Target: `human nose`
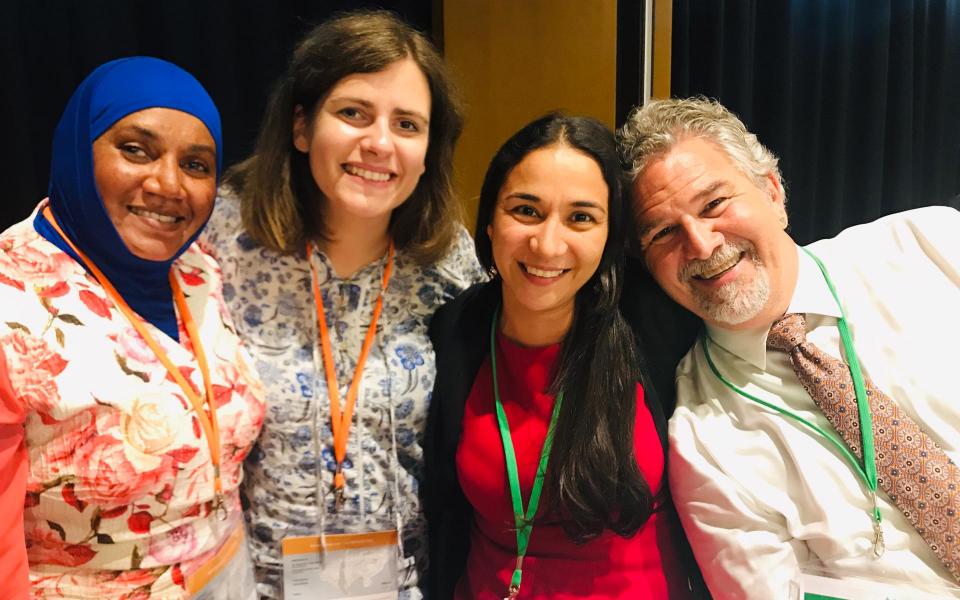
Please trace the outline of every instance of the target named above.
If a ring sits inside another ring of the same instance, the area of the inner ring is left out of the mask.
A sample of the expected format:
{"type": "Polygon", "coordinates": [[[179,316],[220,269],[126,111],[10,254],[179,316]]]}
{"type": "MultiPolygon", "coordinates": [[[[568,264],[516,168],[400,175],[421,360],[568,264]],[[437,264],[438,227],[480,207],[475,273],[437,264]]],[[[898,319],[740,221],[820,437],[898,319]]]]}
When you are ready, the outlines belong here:
{"type": "Polygon", "coordinates": [[[711,256],[716,248],[723,244],[723,235],[715,230],[708,222],[691,217],[687,217],[682,220],[686,250],[688,258],[705,260],[711,256]]]}
{"type": "Polygon", "coordinates": [[[567,251],[567,245],[563,238],[563,232],[560,224],[553,219],[548,219],[542,222],[530,238],[530,248],[536,254],[545,257],[551,257],[561,255],[567,251]]]}
{"type": "Polygon", "coordinates": [[[154,168],[150,177],[148,177],[144,184],[145,191],[160,196],[173,198],[180,197],[183,188],[181,179],[182,173],[176,157],[171,156],[169,157],[162,157],[154,162],[154,168]]]}
{"type": "Polygon", "coordinates": [[[393,147],[393,138],[389,123],[383,120],[378,119],[371,124],[367,129],[364,137],[361,141],[361,149],[380,155],[386,154],[392,151],[393,147]]]}

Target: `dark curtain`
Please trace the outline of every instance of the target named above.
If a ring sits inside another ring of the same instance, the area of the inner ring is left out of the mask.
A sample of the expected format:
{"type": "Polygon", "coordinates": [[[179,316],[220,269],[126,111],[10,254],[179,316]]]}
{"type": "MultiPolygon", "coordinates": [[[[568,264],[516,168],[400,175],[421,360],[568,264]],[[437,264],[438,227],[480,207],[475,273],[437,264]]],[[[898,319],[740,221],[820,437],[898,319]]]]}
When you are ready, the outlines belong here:
{"type": "Polygon", "coordinates": [[[701,94],[718,99],[740,116],[750,130],[781,159],[793,235],[800,244],[833,235],[848,226],[907,209],[932,204],[947,204],[960,208],[960,50],[960,0],[673,0],[672,96],[681,97],[701,94]]]}
{"type": "Polygon", "coordinates": [[[246,1],[180,0],[8,0],[0,3],[0,108],[4,135],[0,145],[0,180],[5,184],[0,209],[0,231],[23,219],[46,194],[52,134],[69,96],[85,75],[102,62],[127,55],[151,55],[170,60],[194,74],[208,90],[220,110],[223,124],[225,166],[237,162],[250,152],[271,85],[285,67],[293,44],[309,27],[337,11],[366,7],[380,7],[395,11],[415,27],[430,35],[434,9],[431,0],[371,1],[321,0],[250,0],[246,1]]]}

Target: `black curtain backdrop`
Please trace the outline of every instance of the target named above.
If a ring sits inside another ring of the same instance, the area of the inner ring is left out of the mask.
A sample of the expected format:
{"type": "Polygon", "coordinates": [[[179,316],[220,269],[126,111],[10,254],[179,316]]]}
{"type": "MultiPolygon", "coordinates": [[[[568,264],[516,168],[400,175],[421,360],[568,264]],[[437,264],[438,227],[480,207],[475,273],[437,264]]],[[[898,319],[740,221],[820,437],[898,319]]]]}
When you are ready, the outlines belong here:
{"type": "Polygon", "coordinates": [[[220,110],[223,126],[225,166],[237,162],[250,152],[271,85],[284,69],[294,43],[309,27],[336,12],[357,8],[384,8],[395,11],[414,26],[430,36],[436,4],[430,0],[406,0],[373,2],[337,0],[198,0],[7,0],[0,3],[0,112],[4,134],[0,143],[0,181],[5,185],[0,204],[0,231],[25,217],[46,194],[52,133],[70,95],[83,78],[99,64],[122,56],[149,55],[170,60],[192,73],[207,88],[220,110]]]}
{"type": "Polygon", "coordinates": [[[681,97],[701,94],[716,98],[739,115],[753,133],[781,158],[793,235],[800,244],[831,236],[846,227],[906,209],[933,204],[947,204],[960,208],[960,49],[960,0],[673,0],[672,96],[681,97]]]}

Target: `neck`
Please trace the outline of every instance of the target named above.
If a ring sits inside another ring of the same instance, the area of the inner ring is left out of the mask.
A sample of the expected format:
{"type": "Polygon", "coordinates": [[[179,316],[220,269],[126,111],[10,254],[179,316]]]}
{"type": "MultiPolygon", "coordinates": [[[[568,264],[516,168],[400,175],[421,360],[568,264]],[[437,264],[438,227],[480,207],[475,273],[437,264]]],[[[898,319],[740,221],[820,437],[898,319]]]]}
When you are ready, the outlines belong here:
{"type": "Polygon", "coordinates": [[[353,217],[339,220],[325,218],[325,228],[332,234],[330,239],[317,241],[317,244],[331,263],[335,272],[339,277],[348,278],[365,266],[380,259],[386,253],[390,240],[388,231],[389,215],[384,219],[366,220],[353,217]]]}
{"type": "Polygon", "coordinates": [[[502,333],[515,342],[528,347],[539,347],[551,345],[561,342],[571,327],[573,320],[573,304],[544,311],[532,311],[521,306],[513,300],[508,291],[504,289],[503,296],[503,307],[499,325],[502,333]]]}

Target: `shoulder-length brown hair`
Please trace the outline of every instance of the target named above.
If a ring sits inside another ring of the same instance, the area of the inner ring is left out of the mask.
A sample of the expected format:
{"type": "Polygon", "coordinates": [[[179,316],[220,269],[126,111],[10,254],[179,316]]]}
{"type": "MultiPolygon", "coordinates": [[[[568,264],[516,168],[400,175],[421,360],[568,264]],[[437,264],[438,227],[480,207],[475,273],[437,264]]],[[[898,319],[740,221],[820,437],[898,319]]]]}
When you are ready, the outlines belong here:
{"type": "Polygon", "coordinates": [[[347,13],[317,25],[305,35],[296,47],[284,76],[274,85],[253,155],[227,172],[226,183],[240,194],[243,224],[248,234],[262,246],[287,254],[302,252],[307,240],[330,238],[323,224],[324,199],[311,173],[308,157],[293,146],[293,116],[298,105],[312,117],[336,83],[350,74],[379,72],[394,62],[409,57],[420,67],[428,82],[432,100],[425,170],[411,196],[392,213],[389,229],[393,242],[423,264],[439,259],[451,246],[460,220],[460,205],[454,198],[452,184],[453,152],[464,123],[459,103],[440,56],[426,37],[387,11],[362,11],[347,13]]]}

